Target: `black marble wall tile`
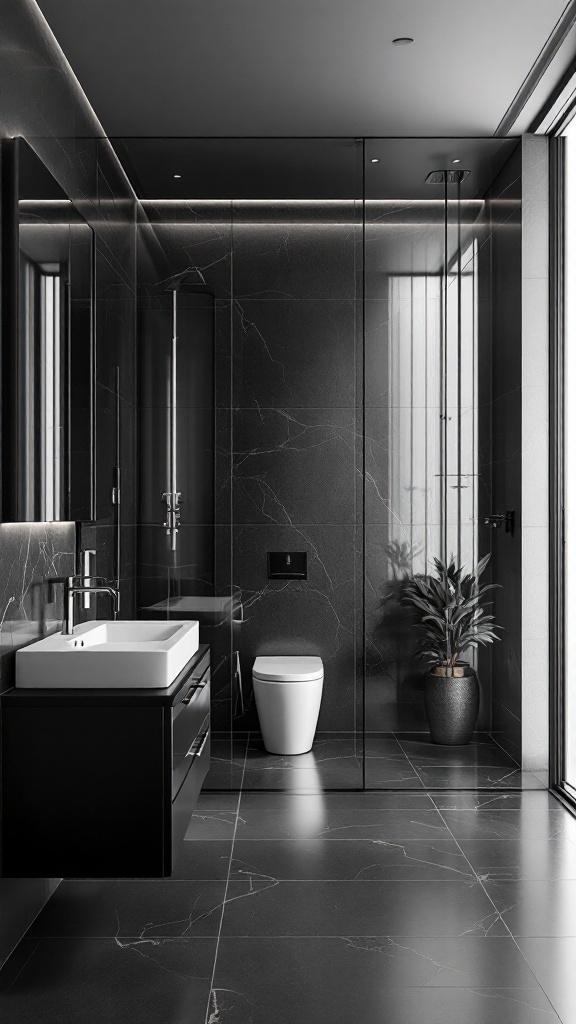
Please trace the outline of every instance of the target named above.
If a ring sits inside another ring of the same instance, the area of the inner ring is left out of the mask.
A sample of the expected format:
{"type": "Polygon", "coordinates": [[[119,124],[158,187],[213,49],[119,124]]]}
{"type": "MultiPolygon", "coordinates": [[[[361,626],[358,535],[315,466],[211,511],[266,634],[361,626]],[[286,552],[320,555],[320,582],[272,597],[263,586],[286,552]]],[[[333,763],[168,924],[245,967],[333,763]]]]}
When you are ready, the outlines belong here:
{"type": "Polygon", "coordinates": [[[353,409],[263,409],[235,409],[233,418],[234,492],[234,519],[236,523],[353,523],[355,516],[355,425],[353,409]]]}
{"type": "MultiPolygon", "coordinates": [[[[179,471],[178,484],[181,491],[181,524],[213,524],[215,516],[214,471],[214,409],[179,408],[177,414],[177,435],[176,448],[179,471]]],[[[154,407],[141,407],[139,429],[142,461],[139,518],[142,523],[157,524],[163,522],[166,512],[166,506],[162,499],[162,494],[169,489],[169,460],[170,408],[154,407]]]]}
{"type": "MultiPolygon", "coordinates": [[[[239,608],[234,614],[235,622],[231,621],[222,629],[218,630],[217,647],[213,652],[212,665],[212,718],[213,726],[216,731],[229,732],[233,728],[234,715],[241,710],[238,670],[239,662],[237,653],[241,648],[243,628],[241,622],[243,611],[239,608]]],[[[214,595],[234,600],[236,606],[241,605],[242,595],[240,589],[232,585],[233,569],[233,527],[229,521],[226,525],[217,525],[215,529],[214,546],[214,595]]]]}
{"type": "Polygon", "coordinates": [[[0,594],[0,683],[2,691],[14,685],[15,650],[61,627],[63,586],[50,584],[49,580],[74,573],[75,532],[73,523],[57,524],[6,524],[0,527],[0,564],[2,568],[2,586],[0,594]]]}
{"type": "MultiPolygon", "coordinates": [[[[357,678],[358,576],[360,561],[359,527],[355,526],[359,512],[361,442],[357,435],[357,410],[361,397],[362,336],[358,284],[361,209],[352,202],[303,203],[239,202],[233,206],[233,347],[231,425],[222,415],[218,435],[218,520],[226,523],[230,506],[233,526],[232,581],[241,593],[245,616],[240,635],[240,660],[245,687],[250,694],[252,662],[260,654],[315,654],[322,658],[326,672],[319,730],[354,731],[359,722],[361,683],[357,678]],[[268,581],[267,552],[271,550],[307,550],[308,581],[268,581]]],[[[259,728],[253,704],[243,716],[234,718],[234,728],[259,728]]]]}
{"type": "Polygon", "coordinates": [[[112,495],[112,489],[115,484],[115,468],[117,464],[118,424],[117,403],[115,392],[97,381],[95,388],[96,428],[95,451],[96,483],[96,517],[99,522],[111,525],[115,518],[112,495]]]}
{"type": "MultiPolygon", "coordinates": [[[[98,522],[90,524],[82,524],[82,549],[95,551],[95,574],[110,580],[116,579],[117,571],[117,537],[115,525],[111,523],[98,522]]],[[[84,608],[82,599],[76,597],[75,606],[75,621],[84,621],[95,618],[107,619],[111,617],[111,598],[105,595],[94,595],[90,600],[89,609],[84,608]]]]}
{"type": "Polygon", "coordinates": [[[326,299],[354,301],[356,294],[355,267],[356,244],[362,237],[362,204],[351,200],[308,203],[302,202],[261,202],[239,201],[233,203],[234,298],[241,303],[247,299],[279,300],[284,299],[308,300],[316,303],[326,299]]]}
{"type": "MultiPolygon", "coordinates": [[[[98,383],[114,393],[118,392],[124,399],[134,405],[136,398],[135,384],[136,378],[135,315],[135,294],[111,262],[107,250],[98,244],[96,256],[96,372],[98,383]]],[[[132,229],[128,222],[125,229],[131,233],[132,229]]]]}
{"type": "MultiPolygon", "coordinates": [[[[489,355],[479,361],[480,408],[488,410],[481,422],[481,438],[480,493],[484,508],[490,512],[512,509],[521,515],[522,385],[521,234],[521,150],[517,148],[489,190],[486,203],[487,223],[487,243],[480,251],[480,291],[490,303],[490,315],[484,313],[481,325],[480,349],[489,347],[489,355]]],[[[502,588],[494,591],[493,613],[503,628],[502,641],[492,646],[480,663],[490,670],[492,694],[492,726],[499,743],[514,757],[519,759],[521,748],[522,689],[521,676],[521,620],[522,596],[521,532],[518,528],[513,535],[492,530],[487,537],[481,535],[482,550],[491,552],[491,576],[502,588]]]]}
{"type": "Polygon", "coordinates": [[[158,260],[148,275],[141,280],[142,286],[155,285],[168,279],[172,276],[194,268],[200,271],[208,285],[214,289],[217,299],[223,300],[231,298],[232,245],[231,203],[226,201],[188,202],[184,200],[180,203],[156,201],[146,201],[143,205],[161,252],[164,266],[160,268],[158,260]]]}
{"type": "Polygon", "coordinates": [[[378,407],[387,408],[392,402],[393,396],[391,392],[389,358],[389,336],[390,332],[387,287],[379,283],[377,293],[367,293],[364,308],[366,326],[365,341],[365,358],[366,364],[365,387],[365,403],[367,408],[378,407]]]}
{"type": "MultiPolygon", "coordinates": [[[[205,382],[214,380],[214,328],[215,310],[212,295],[177,292],[177,329],[178,335],[176,397],[176,406],[212,410],[214,406],[214,397],[205,382]]],[[[166,407],[170,399],[167,386],[171,361],[173,326],[173,292],[149,293],[145,290],[139,300],[139,314],[140,402],[143,407],[166,407]]]]}
{"type": "Polygon", "coordinates": [[[134,524],[137,520],[137,513],[139,493],[138,433],[137,428],[138,409],[137,405],[121,397],[119,401],[119,449],[121,476],[121,522],[134,524]]]}
{"type": "Polygon", "coordinates": [[[355,400],[355,372],[356,348],[354,299],[292,299],[287,297],[266,301],[261,298],[236,298],[234,304],[234,404],[239,407],[353,407],[355,400]]]}
{"type": "Polygon", "coordinates": [[[176,550],[172,550],[170,537],[163,526],[141,524],[138,528],[138,562],[140,590],[139,597],[139,614],[148,606],[173,595],[211,595],[214,591],[214,527],[210,525],[198,526],[180,526],[176,539],[176,550]]]}
{"type": "MultiPolygon", "coordinates": [[[[491,734],[503,749],[515,760],[517,764],[521,764],[522,756],[522,745],[521,741],[522,723],[521,718],[513,713],[510,708],[501,702],[493,692],[492,699],[492,709],[491,734]]],[[[493,679],[493,690],[498,693],[498,679],[493,679]]],[[[509,700],[509,704],[514,703],[509,700]]]]}
{"type": "Polygon", "coordinates": [[[234,411],[230,408],[223,408],[217,407],[215,413],[215,493],[214,497],[215,507],[215,521],[219,524],[232,524],[234,519],[233,502],[234,461],[232,432],[233,428],[234,411]]]}

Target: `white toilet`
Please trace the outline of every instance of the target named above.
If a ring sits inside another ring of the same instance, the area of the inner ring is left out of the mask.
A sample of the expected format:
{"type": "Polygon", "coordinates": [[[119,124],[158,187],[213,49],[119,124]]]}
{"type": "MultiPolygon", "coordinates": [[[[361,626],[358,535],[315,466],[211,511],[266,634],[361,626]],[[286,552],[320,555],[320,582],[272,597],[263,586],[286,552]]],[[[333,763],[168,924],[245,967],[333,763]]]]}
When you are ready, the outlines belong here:
{"type": "Polygon", "coordinates": [[[312,656],[271,656],[256,658],[253,667],[253,687],[264,746],[268,752],[283,755],[296,755],[311,751],[317,724],[322,696],[324,671],[321,658],[312,656]]]}

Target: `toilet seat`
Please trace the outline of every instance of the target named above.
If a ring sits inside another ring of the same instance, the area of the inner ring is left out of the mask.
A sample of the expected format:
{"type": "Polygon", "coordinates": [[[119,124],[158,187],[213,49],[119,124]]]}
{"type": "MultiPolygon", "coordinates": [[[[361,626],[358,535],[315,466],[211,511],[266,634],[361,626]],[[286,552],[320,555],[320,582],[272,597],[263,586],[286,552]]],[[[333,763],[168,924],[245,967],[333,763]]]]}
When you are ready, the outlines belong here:
{"type": "Polygon", "coordinates": [[[319,716],[323,690],[324,674],[322,658],[313,656],[260,656],[255,659],[252,674],[254,695],[264,746],[268,752],[286,757],[309,752],[312,747],[319,716]]]}
{"type": "Polygon", "coordinates": [[[255,659],[252,673],[254,678],[272,683],[296,683],[323,679],[323,666],[321,657],[309,656],[260,656],[255,659]]]}

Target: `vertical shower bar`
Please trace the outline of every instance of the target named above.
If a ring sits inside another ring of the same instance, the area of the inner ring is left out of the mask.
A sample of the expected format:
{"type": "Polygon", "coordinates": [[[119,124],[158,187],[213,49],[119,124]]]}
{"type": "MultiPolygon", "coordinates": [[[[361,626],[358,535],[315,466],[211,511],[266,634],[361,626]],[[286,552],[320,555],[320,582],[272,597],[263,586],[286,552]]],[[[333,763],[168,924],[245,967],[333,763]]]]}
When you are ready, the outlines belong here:
{"type": "MultiPolygon", "coordinates": [[[[366,273],[367,261],[366,200],[366,139],[362,139],[362,313],[361,351],[362,369],[361,402],[362,400],[361,421],[362,438],[361,443],[361,478],[362,482],[361,505],[362,509],[361,577],[362,583],[361,590],[362,612],[361,616],[362,628],[362,789],[366,791],[366,695],[367,649],[366,639],[367,633],[366,608],[366,566],[367,562],[366,541],[366,312],[367,290],[366,273]]],[[[389,282],[387,286],[389,294],[389,282]]]]}
{"type": "Polygon", "coordinates": [[[448,174],[444,171],[444,263],[443,272],[444,278],[443,296],[444,294],[441,354],[441,418],[442,422],[440,462],[441,496],[441,557],[443,561],[447,561],[447,478],[447,430],[448,426],[447,413],[447,363],[448,341],[448,174]]]}
{"type": "MultiPolygon", "coordinates": [[[[235,403],[234,370],[235,320],[235,209],[234,200],[231,198],[229,211],[230,225],[230,279],[229,283],[230,299],[229,348],[229,434],[228,438],[229,452],[228,468],[230,484],[229,491],[229,535],[228,539],[229,551],[229,589],[232,608],[235,591],[235,540],[234,527],[235,489],[234,470],[235,466],[234,455],[235,425],[234,413],[235,403]]],[[[234,642],[233,624],[230,622],[229,642],[230,666],[231,676],[229,713],[230,733],[230,757],[233,758],[235,727],[235,684],[240,682],[235,671],[234,642]]],[[[242,593],[239,600],[245,600],[242,593]]]]}
{"type": "Polygon", "coordinates": [[[462,454],[462,431],[461,427],[462,409],[462,271],[461,260],[462,256],[461,243],[461,174],[457,173],[457,182],[457,424],[457,462],[456,475],[457,497],[457,548],[458,566],[462,563],[462,466],[461,462],[462,454]]]}
{"type": "Polygon", "coordinates": [[[121,596],[120,591],[121,569],[121,526],[122,522],[121,509],[121,413],[120,386],[120,368],[117,364],[116,371],[116,457],[115,480],[116,527],[115,580],[118,593],[114,618],[119,618],[121,596]]]}
{"type": "Polygon", "coordinates": [[[429,306],[429,286],[428,277],[424,276],[424,283],[424,405],[425,412],[424,427],[424,518],[425,522],[424,533],[424,572],[428,573],[428,542],[430,511],[430,490],[433,495],[433,484],[431,485],[429,477],[429,417],[428,413],[429,403],[428,389],[429,347],[429,321],[430,317],[429,306]]]}
{"type": "Polygon", "coordinates": [[[171,523],[171,550],[176,551],[177,532],[175,518],[175,510],[178,504],[176,471],[177,473],[176,438],[177,423],[176,414],[177,348],[177,290],[175,287],[172,294],[172,341],[171,364],[171,389],[170,442],[170,500],[172,508],[171,523]]]}
{"type": "Polygon", "coordinates": [[[415,414],[414,403],[414,346],[415,342],[414,319],[414,304],[415,300],[414,287],[414,279],[413,275],[410,279],[410,341],[409,358],[410,380],[410,484],[409,498],[410,518],[410,551],[412,566],[414,562],[414,509],[416,490],[415,483],[414,458],[415,414]]]}

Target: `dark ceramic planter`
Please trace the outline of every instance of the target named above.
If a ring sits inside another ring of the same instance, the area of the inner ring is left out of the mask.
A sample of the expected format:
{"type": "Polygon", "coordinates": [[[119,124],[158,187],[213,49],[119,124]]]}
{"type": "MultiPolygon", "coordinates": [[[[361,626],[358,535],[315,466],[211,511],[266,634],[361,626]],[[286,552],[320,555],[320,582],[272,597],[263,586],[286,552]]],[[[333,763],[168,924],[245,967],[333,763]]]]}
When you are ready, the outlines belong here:
{"type": "Polygon", "coordinates": [[[466,667],[465,674],[458,676],[447,676],[430,673],[426,676],[425,691],[425,704],[432,742],[447,745],[463,745],[470,741],[477,721],[479,710],[479,687],[476,674],[473,669],[466,667]]]}

